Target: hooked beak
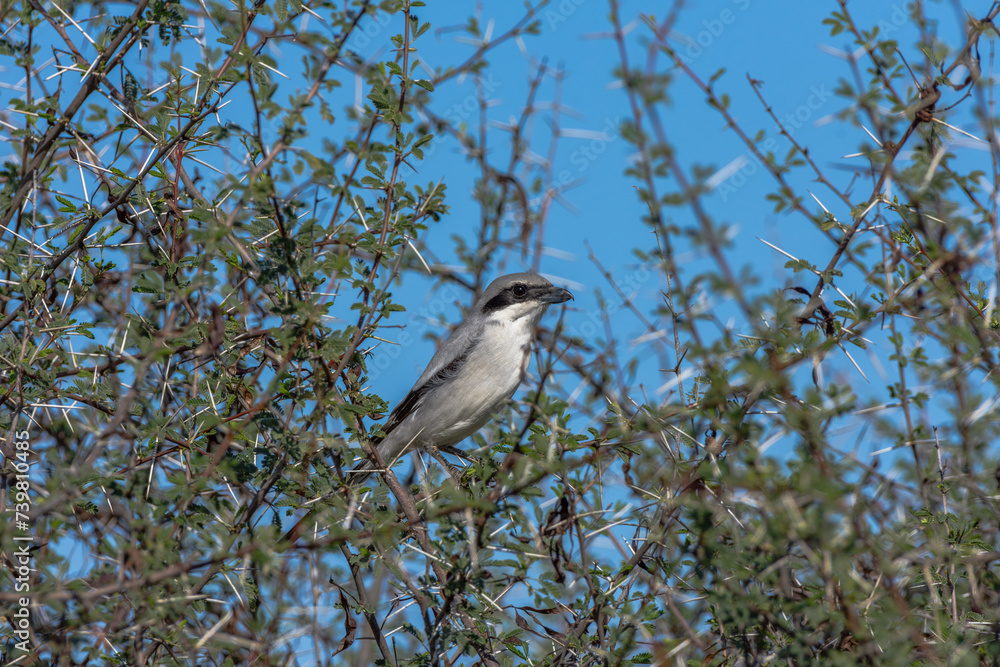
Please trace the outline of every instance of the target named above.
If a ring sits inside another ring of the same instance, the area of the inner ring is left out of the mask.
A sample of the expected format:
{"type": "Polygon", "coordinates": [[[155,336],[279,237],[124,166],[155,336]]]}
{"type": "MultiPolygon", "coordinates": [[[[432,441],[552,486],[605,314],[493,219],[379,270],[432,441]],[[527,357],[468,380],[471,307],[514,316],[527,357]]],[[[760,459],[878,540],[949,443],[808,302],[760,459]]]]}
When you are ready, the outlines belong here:
{"type": "Polygon", "coordinates": [[[537,298],[540,302],[548,304],[556,304],[565,302],[574,298],[571,292],[563,288],[553,286],[542,289],[538,294],[537,298]]]}

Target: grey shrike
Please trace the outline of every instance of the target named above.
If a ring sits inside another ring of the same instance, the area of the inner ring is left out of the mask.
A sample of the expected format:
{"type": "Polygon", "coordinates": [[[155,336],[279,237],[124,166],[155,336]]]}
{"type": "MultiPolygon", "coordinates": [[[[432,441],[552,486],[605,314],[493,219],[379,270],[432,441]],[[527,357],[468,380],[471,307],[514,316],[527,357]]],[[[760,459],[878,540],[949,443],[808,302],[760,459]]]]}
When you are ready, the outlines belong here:
{"type": "MultiPolygon", "coordinates": [[[[455,452],[454,445],[472,434],[486,424],[513,394],[521,382],[528,366],[535,327],[548,305],[566,302],[574,297],[568,290],[556,287],[543,277],[525,272],[502,276],[491,283],[473,307],[466,320],[458,326],[436,352],[423,373],[403,400],[393,409],[383,427],[385,438],[373,437],[371,443],[384,463],[390,467],[405,453],[414,449],[432,449],[455,452]]],[[[366,459],[352,471],[348,483],[355,488],[378,470],[378,466],[366,459]]]]}

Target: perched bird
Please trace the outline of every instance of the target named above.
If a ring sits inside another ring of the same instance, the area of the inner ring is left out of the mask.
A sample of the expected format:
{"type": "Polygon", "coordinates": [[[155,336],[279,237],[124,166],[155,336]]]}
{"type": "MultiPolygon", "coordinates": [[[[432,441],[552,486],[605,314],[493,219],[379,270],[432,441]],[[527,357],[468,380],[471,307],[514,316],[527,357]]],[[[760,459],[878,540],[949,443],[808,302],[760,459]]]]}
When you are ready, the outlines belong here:
{"type": "MultiPolygon", "coordinates": [[[[434,449],[455,453],[454,445],[472,434],[488,422],[513,394],[523,379],[528,365],[535,327],[548,305],[566,302],[574,297],[568,290],[556,287],[543,277],[525,272],[502,276],[493,281],[473,307],[466,320],[458,326],[436,352],[423,373],[403,400],[393,409],[383,427],[385,438],[372,438],[371,442],[384,464],[390,466],[404,454],[414,449],[434,449]]],[[[352,471],[349,482],[353,487],[359,485],[379,468],[375,463],[367,459],[352,471]]]]}

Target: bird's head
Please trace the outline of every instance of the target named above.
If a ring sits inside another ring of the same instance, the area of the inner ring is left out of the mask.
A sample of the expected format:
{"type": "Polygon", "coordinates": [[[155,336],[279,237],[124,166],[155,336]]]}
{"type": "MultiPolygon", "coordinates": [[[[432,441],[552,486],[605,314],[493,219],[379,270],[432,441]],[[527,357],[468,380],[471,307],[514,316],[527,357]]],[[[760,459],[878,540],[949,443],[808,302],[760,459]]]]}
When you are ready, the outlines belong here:
{"type": "Polygon", "coordinates": [[[487,288],[475,306],[476,312],[492,319],[499,319],[513,322],[525,317],[530,317],[537,320],[550,304],[562,303],[574,298],[572,293],[565,289],[557,287],[539,275],[527,273],[517,273],[503,276],[493,281],[487,288]]]}

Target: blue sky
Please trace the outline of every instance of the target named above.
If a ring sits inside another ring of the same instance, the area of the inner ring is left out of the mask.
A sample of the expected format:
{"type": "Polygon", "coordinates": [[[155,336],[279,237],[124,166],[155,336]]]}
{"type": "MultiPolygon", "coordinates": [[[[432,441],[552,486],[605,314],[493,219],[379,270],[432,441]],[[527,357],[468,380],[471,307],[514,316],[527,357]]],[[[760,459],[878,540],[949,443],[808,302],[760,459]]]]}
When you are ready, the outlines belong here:
{"type": "MultiPolygon", "coordinates": [[[[634,150],[615,130],[630,115],[626,95],[613,73],[619,62],[618,46],[609,36],[608,5],[602,2],[565,0],[540,12],[541,36],[505,43],[493,51],[485,78],[491,99],[489,118],[495,125],[521,113],[534,63],[542,60],[565,71],[561,91],[560,140],[553,171],[567,173],[577,182],[550,211],[545,244],[551,249],[540,270],[578,293],[566,320],[578,329],[596,321],[595,287],[608,296],[612,292],[588,257],[588,245],[615,277],[636,284],[638,300],[652,310],[665,284],[642,270],[631,249],[652,250],[655,240],[640,219],[645,211],[625,170],[634,150]]],[[[669,40],[703,81],[725,68],[715,87],[730,96],[732,113],[750,136],[763,129],[780,158],[789,148],[747,82],[747,75],[763,82],[763,93],[777,115],[839,188],[858,177],[854,198],[861,204],[871,191],[864,158],[846,158],[872,142],[862,129],[836,119],[849,102],[834,94],[840,78],[852,76],[845,55],[855,50],[846,34],[832,36],[823,21],[835,4],[734,0],[685,7],[669,40]]],[[[825,266],[834,246],[799,214],[775,213],[766,195],[776,188],[773,180],[688,79],[661,54],[658,71],[672,71],[671,104],[661,119],[683,165],[711,168],[715,189],[703,202],[715,220],[732,226],[732,247],[726,252],[735,272],[746,266],[762,279],[759,290],[814,284],[814,278],[785,269],[788,258],[764,244],[760,238],[798,257],[825,266]]],[[[419,168],[418,182],[447,178],[450,215],[425,233],[424,240],[431,248],[447,246],[450,234],[468,235],[478,220],[478,208],[470,195],[476,173],[453,139],[444,138],[419,168]]],[[[463,61],[474,49],[453,26],[465,20],[466,5],[457,10],[455,3],[432,3],[419,14],[435,26],[419,45],[420,55],[434,66],[463,61]]],[[[850,6],[858,24],[899,40],[908,59],[918,58],[910,45],[916,36],[903,2],[871,2],[850,6]]],[[[638,18],[645,13],[661,18],[662,2],[622,2],[621,13],[633,66],[644,66],[652,31],[638,18]]],[[[433,350],[430,342],[392,351],[401,362],[390,366],[400,385],[391,387],[377,374],[372,388],[392,403],[403,395],[433,350]]],[[[435,107],[439,114],[476,125],[478,111],[469,112],[477,90],[471,78],[451,80],[437,89],[435,107]]],[[[892,377],[879,375],[890,351],[873,331],[876,347],[852,353],[878,392],[892,377]]],[[[480,25],[492,23],[494,39],[523,16],[518,3],[482,3],[480,25]]],[[[365,25],[369,37],[353,44],[365,58],[382,57],[396,26],[374,20],[365,25]]],[[[846,209],[804,170],[789,175],[791,183],[813,193],[842,220],[850,220],[846,209]]],[[[401,322],[419,320],[436,298],[418,285],[398,292],[397,298],[409,307],[401,322]]],[[[686,273],[710,269],[712,262],[683,245],[682,238],[676,242],[686,273]]],[[[617,339],[627,342],[644,331],[626,311],[614,316],[617,339]]],[[[835,373],[863,393],[868,382],[844,357],[835,360],[835,373]]],[[[958,44],[963,29],[950,9],[942,9],[939,37],[958,44]]],[[[510,135],[495,126],[490,133],[491,154],[502,164],[510,135]]],[[[544,155],[551,132],[543,122],[535,124],[533,148],[544,155]]],[[[688,210],[668,209],[671,221],[683,228],[697,224],[688,210]]],[[[652,363],[638,379],[653,388],[665,380],[652,363]]],[[[543,104],[554,99],[556,81],[548,78],[536,98],[543,104]]],[[[504,270],[524,269],[517,254],[509,255],[504,270]]],[[[714,301],[709,305],[723,314],[732,310],[727,303],[714,301]]],[[[644,358],[656,358],[652,351],[622,346],[644,358]]],[[[987,152],[959,147],[985,163],[987,152]]],[[[839,286],[848,292],[854,288],[848,275],[839,286]]],[[[673,186],[668,178],[660,184],[661,193],[673,186]]],[[[801,380],[808,381],[812,369],[804,369],[801,380]]]]}

